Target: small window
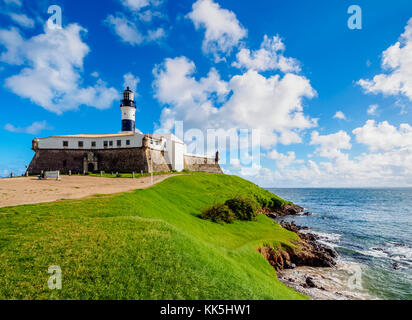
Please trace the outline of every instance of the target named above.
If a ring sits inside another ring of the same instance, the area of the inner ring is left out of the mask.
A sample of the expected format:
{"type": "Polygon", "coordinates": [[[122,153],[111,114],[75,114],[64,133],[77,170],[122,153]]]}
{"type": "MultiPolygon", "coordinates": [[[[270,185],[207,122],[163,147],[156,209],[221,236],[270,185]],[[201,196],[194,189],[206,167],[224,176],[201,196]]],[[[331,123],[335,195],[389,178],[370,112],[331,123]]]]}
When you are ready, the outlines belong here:
{"type": "Polygon", "coordinates": [[[67,167],[67,160],[63,160],[63,166],[64,168],[67,167]]]}
{"type": "Polygon", "coordinates": [[[113,147],[113,141],[109,141],[109,146],[112,147],[113,147]]]}
{"type": "Polygon", "coordinates": [[[96,142],[92,142],[91,144],[92,148],[95,148],[96,146],[96,142]]]}
{"type": "Polygon", "coordinates": [[[126,145],[129,146],[130,146],[131,142],[130,140],[126,140],[126,145]]]}
{"type": "Polygon", "coordinates": [[[78,147],[81,148],[85,147],[84,146],[84,142],[83,141],[79,141],[78,143],[78,147]]]}
{"type": "Polygon", "coordinates": [[[69,146],[69,142],[67,141],[63,141],[63,147],[68,147],[69,146]]]}
{"type": "Polygon", "coordinates": [[[117,146],[120,147],[122,146],[122,141],[121,140],[117,140],[117,146]]]}
{"type": "Polygon", "coordinates": [[[104,141],[104,147],[107,148],[108,146],[108,141],[104,141]]]}

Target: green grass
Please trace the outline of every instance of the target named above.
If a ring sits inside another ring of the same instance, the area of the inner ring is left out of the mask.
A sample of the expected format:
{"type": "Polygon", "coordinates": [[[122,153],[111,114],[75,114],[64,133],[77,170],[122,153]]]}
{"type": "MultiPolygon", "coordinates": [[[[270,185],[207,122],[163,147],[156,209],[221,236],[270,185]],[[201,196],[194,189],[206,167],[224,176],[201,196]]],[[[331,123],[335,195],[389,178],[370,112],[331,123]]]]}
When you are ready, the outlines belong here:
{"type": "Polygon", "coordinates": [[[236,195],[250,195],[257,192],[269,196],[273,195],[238,177],[221,175],[196,174],[173,177],[149,189],[112,196],[101,196],[80,200],[65,200],[52,203],[14,207],[0,209],[0,299],[242,299],[307,299],[304,296],[285,286],[277,280],[275,271],[257,251],[258,247],[265,244],[290,244],[298,238],[261,214],[256,222],[236,222],[232,225],[220,225],[197,218],[202,208],[215,202],[222,202],[236,195]],[[63,273],[63,288],[59,291],[50,291],[47,285],[48,277],[48,266],[59,265],[63,273]]]}

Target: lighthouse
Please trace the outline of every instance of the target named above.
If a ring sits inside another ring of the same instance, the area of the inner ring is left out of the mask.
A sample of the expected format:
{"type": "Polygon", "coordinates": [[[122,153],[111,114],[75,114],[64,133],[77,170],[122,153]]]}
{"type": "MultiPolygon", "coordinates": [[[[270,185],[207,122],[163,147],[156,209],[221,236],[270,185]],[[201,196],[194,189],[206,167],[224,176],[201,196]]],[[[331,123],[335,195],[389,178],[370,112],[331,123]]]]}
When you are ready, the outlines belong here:
{"type": "Polygon", "coordinates": [[[123,93],[123,98],[121,106],[122,118],[122,132],[134,132],[135,130],[135,121],[136,107],[134,99],[134,92],[130,90],[129,86],[127,88],[123,93]]]}

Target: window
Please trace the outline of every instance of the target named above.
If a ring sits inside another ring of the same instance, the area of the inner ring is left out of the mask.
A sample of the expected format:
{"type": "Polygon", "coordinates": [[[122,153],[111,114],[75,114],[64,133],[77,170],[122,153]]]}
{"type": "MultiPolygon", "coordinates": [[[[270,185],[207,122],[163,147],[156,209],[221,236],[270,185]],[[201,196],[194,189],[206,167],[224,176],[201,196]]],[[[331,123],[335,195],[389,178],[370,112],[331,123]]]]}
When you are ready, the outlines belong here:
{"type": "Polygon", "coordinates": [[[109,146],[112,147],[113,147],[113,141],[109,141],[109,146]]]}
{"type": "Polygon", "coordinates": [[[92,142],[91,144],[92,148],[95,148],[96,146],[96,142],[92,142]]]}
{"type": "Polygon", "coordinates": [[[84,146],[84,142],[83,141],[79,141],[78,143],[78,147],[81,148],[85,147],[84,146]]]}
{"type": "Polygon", "coordinates": [[[63,147],[67,148],[69,146],[69,142],[67,141],[63,141],[63,147]]]}
{"type": "Polygon", "coordinates": [[[63,166],[64,168],[67,167],[67,160],[63,160],[63,166]]]}
{"type": "Polygon", "coordinates": [[[130,146],[131,143],[130,140],[126,140],[126,145],[129,146],[130,146]]]}
{"type": "Polygon", "coordinates": [[[104,147],[107,148],[108,146],[108,141],[104,141],[104,147]]]}
{"type": "Polygon", "coordinates": [[[117,140],[117,147],[121,147],[122,145],[122,141],[121,140],[117,140]]]}

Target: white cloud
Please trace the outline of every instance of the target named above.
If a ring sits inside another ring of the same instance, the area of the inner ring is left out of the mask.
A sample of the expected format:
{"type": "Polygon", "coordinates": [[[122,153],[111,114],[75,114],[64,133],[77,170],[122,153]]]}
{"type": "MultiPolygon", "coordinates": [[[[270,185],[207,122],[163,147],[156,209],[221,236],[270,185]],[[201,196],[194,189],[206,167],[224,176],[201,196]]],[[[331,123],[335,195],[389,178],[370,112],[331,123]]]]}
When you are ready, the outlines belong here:
{"type": "Polygon", "coordinates": [[[44,33],[25,39],[21,36],[18,30],[14,28],[7,30],[0,30],[0,43],[8,50],[0,55],[0,60],[10,64],[23,66],[19,73],[10,77],[5,80],[5,86],[19,96],[30,99],[34,103],[52,112],[60,114],[66,111],[75,109],[82,105],[92,106],[101,109],[109,108],[115,100],[119,97],[116,89],[108,87],[102,80],[98,80],[94,86],[82,87],[81,73],[83,69],[83,61],[90,49],[82,40],[81,36],[86,30],[76,24],[70,24],[66,28],[56,29],[49,29],[46,25],[44,33]]]}
{"type": "Polygon", "coordinates": [[[23,64],[24,60],[20,51],[24,44],[24,40],[20,34],[18,29],[12,26],[9,30],[5,29],[0,29],[0,42],[6,49],[6,51],[3,51],[0,56],[0,61],[10,64],[19,65],[23,64]]]}
{"type": "Polygon", "coordinates": [[[161,118],[161,126],[164,131],[172,130],[175,120],[184,121],[186,128],[198,128],[203,130],[209,128],[217,128],[228,130],[232,128],[245,129],[256,129],[260,131],[262,145],[266,148],[274,145],[278,142],[285,144],[297,143],[301,141],[300,131],[316,126],[316,120],[311,119],[304,114],[302,105],[304,98],[312,98],[317,94],[311,86],[309,80],[302,76],[287,74],[282,78],[278,75],[267,78],[252,70],[240,75],[232,77],[228,82],[221,80],[217,71],[213,68],[206,77],[198,80],[194,77],[195,65],[185,57],[180,57],[173,59],[166,59],[163,64],[155,68],[154,73],[155,77],[154,86],[156,98],[162,103],[169,106],[164,108],[161,118]]]}
{"type": "Polygon", "coordinates": [[[376,115],[377,111],[379,107],[379,106],[375,104],[376,105],[370,105],[368,108],[367,113],[370,115],[376,115]]]}
{"type": "Polygon", "coordinates": [[[344,131],[339,131],[338,133],[327,135],[320,135],[317,131],[313,131],[310,144],[313,145],[318,146],[316,151],[320,156],[330,158],[336,158],[342,156],[341,150],[349,150],[353,147],[350,142],[352,138],[344,131]]]}
{"type": "Polygon", "coordinates": [[[114,32],[120,37],[122,41],[127,43],[133,46],[141,44],[144,40],[144,37],[138,29],[135,23],[129,20],[123,16],[117,16],[109,15],[105,21],[108,25],[112,27],[114,32]]]}
{"type": "Polygon", "coordinates": [[[23,14],[10,13],[9,15],[12,20],[21,26],[27,28],[32,28],[36,25],[35,24],[34,20],[23,14]]]}
{"type": "Polygon", "coordinates": [[[247,30],[243,28],[237,19],[235,14],[231,11],[221,8],[220,5],[212,0],[198,0],[193,4],[192,11],[187,15],[193,22],[196,29],[205,29],[205,34],[203,44],[203,51],[207,54],[212,54],[214,57],[216,62],[222,60],[222,56],[229,55],[234,47],[236,47],[241,39],[247,36],[247,30]]]}
{"type": "Polygon", "coordinates": [[[288,152],[287,154],[283,154],[276,151],[278,150],[274,150],[267,154],[267,157],[271,159],[276,161],[278,167],[282,169],[289,166],[294,163],[300,163],[301,161],[296,159],[296,155],[295,152],[288,152]]]}
{"type": "Polygon", "coordinates": [[[355,129],[353,133],[356,137],[357,142],[363,144],[367,145],[371,151],[376,151],[380,150],[389,151],[395,148],[399,148],[412,147],[412,127],[408,124],[401,124],[399,129],[391,125],[386,121],[376,124],[375,120],[368,120],[364,127],[355,129]]]}
{"type": "Polygon", "coordinates": [[[147,40],[150,41],[157,41],[162,39],[166,37],[166,33],[164,29],[162,28],[157,28],[159,29],[149,30],[148,29],[147,40]]]}
{"type": "Polygon", "coordinates": [[[412,17],[408,22],[404,32],[396,43],[383,52],[382,67],[386,72],[375,76],[372,80],[368,79],[362,79],[357,82],[368,93],[372,93],[376,94],[381,93],[388,95],[401,96],[405,96],[412,102],[412,17]]]}
{"type": "Polygon", "coordinates": [[[345,114],[341,111],[337,111],[333,118],[342,120],[346,120],[346,118],[345,114]]]}
{"type": "Polygon", "coordinates": [[[237,53],[237,61],[232,64],[234,67],[250,69],[258,71],[279,70],[285,73],[288,72],[299,72],[300,70],[299,62],[293,58],[286,58],[283,54],[286,48],[282,40],[279,36],[274,36],[272,39],[265,35],[260,49],[252,52],[248,49],[244,48],[237,53]]]}
{"type": "Polygon", "coordinates": [[[132,73],[128,73],[124,75],[124,81],[123,86],[124,88],[129,87],[130,87],[131,90],[135,92],[135,96],[136,96],[137,88],[138,83],[140,82],[140,78],[136,76],[135,77],[132,73]]]}
{"type": "MultiPolygon", "coordinates": [[[[278,186],[283,187],[395,187],[412,187],[412,127],[407,124],[401,124],[398,129],[387,122],[377,124],[370,119],[364,126],[353,131],[358,142],[369,146],[369,152],[365,152],[351,159],[350,155],[341,151],[351,149],[350,137],[346,132],[342,131],[332,135],[321,136],[315,131],[312,136],[312,144],[317,146],[316,152],[328,159],[318,162],[309,160],[300,165],[296,161],[293,167],[284,166],[279,168],[282,170],[271,170],[263,167],[255,176],[249,178],[263,186],[270,187],[278,186]]],[[[279,155],[275,152],[273,158],[290,160],[294,157],[290,154],[289,159],[284,155],[279,155]]]]}
{"type": "Polygon", "coordinates": [[[164,1],[160,0],[121,0],[122,4],[127,8],[133,11],[139,11],[144,8],[150,6],[159,6],[164,1]]]}
{"type": "Polygon", "coordinates": [[[41,133],[44,130],[48,130],[52,129],[48,126],[46,121],[41,121],[43,122],[35,122],[30,125],[30,126],[22,128],[20,127],[15,127],[14,125],[10,124],[6,124],[4,127],[5,130],[10,132],[17,133],[22,133],[29,134],[33,135],[41,133]]]}
{"type": "Polygon", "coordinates": [[[164,29],[160,27],[156,29],[150,30],[147,31],[147,34],[143,34],[138,28],[135,22],[131,21],[125,16],[121,14],[117,14],[116,16],[110,15],[106,18],[105,23],[110,27],[111,27],[114,33],[119,36],[122,41],[131,45],[135,46],[150,42],[155,42],[160,40],[166,37],[166,33],[164,29]]]}

